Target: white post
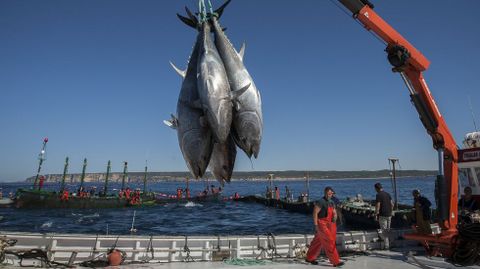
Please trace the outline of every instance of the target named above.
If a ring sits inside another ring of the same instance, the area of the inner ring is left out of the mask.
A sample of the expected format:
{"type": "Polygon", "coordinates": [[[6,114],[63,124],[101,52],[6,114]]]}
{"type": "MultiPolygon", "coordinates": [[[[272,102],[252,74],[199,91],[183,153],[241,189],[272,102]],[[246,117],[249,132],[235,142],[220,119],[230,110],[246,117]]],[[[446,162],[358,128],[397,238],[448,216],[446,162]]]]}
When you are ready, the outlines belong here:
{"type": "Polygon", "coordinates": [[[171,243],[171,246],[169,254],[168,259],[169,262],[173,262],[175,257],[176,246],[176,242],[174,239],[171,243]]]}
{"type": "Polygon", "coordinates": [[[208,254],[211,254],[211,250],[209,249],[210,247],[210,241],[206,240],[208,241],[205,241],[204,248],[202,252],[202,259],[203,261],[207,261],[211,260],[211,255],[208,254]]]}
{"type": "Polygon", "coordinates": [[[240,238],[237,238],[236,243],[235,259],[236,258],[238,259],[241,258],[241,247],[240,238]]]}
{"type": "Polygon", "coordinates": [[[49,247],[49,249],[47,249],[47,253],[49,253],[49,259],[50,261],[54,261],[55,259],[55,252],[56,252],[55,250],[57,246],[57,241],[56,239],[52,239],[52,241],[49,247]]]}

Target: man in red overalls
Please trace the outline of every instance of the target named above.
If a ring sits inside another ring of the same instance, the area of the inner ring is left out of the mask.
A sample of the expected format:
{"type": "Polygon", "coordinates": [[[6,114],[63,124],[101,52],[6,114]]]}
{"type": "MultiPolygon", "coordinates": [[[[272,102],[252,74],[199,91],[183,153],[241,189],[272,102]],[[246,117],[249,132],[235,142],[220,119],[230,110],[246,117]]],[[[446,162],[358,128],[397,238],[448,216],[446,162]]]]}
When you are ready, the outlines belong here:
{"type": "Polygon", "coordinates": [[[311,243],[307,254],[306,261],[312,264],[319,264],[316,260],[322,248],[323,248],[330,262],[335,267],[341,266],[345,263],[339,260],[339,256],[336,247],[336,228],[334,225],[337,216],[334,203],[330,200],[334,192],[331,187],[326,187],[324,191],[324,197],[315,204],[313,212],[313,218],[316,231],[315,236],[311,243]]]}

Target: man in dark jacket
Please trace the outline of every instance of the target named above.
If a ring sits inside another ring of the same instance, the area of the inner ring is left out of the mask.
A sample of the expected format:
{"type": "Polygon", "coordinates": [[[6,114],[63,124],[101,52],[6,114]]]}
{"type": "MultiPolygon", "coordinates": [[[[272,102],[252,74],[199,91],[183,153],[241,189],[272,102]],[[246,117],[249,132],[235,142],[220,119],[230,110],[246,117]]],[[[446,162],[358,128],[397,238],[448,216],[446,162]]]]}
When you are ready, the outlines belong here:
{"type": "Polygon", "coordinates": [[[389,234],[391,226],[391,221],[394,204],[391,198],[390,194],[384,191],[381,183],[375,183],[374,187],[377,193],[376,197],[375,208],[375,213],[376,219],[379,223],[379,226],[381,230],[381,238],[384,242],[383,249],[390,249],[389,238],[389,234]]]}
{"type": "Polygon", "coordinates": [[[419,190],[417,189],[413,190],[412,194],[414,198],[414,207],[415,211],[416,229],[418,233],[425,234],[432,234],[430,223],[431,217],[431,212],[430,208],[432,203],[425,197],[421,195],[419,190]]]}

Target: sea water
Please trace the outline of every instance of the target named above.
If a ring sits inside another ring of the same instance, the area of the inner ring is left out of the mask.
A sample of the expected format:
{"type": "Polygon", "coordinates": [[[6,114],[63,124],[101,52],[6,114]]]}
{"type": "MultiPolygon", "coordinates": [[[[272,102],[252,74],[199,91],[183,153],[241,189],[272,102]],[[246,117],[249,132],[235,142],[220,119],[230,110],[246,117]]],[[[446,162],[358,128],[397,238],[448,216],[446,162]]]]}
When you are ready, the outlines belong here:
{"type": "MultiPolygon", "coordinates": [[[[98,209],[28,209],[0,208],[0,216],[4,216],[0,223],[0,231],[51,233],[68,233],[113,234],[117,235],[130,234],[135,209],[135,220],[134,225],[138,235],[254,235],[271,233],[275,234],[296,233],[304,234],[313,232],[312,216],[274,208],[266,207],[262,204],[228,201],[199,203],[195,202],[172,203],[140,208],[98,209]]],[[[366,199],[374,199],[375,193],[373,185],[377,182],[381,182],[385,190],[394,197],[390,179],[346,179],[328,180],[309,180],[309,196],[315,200],[321,198],[325,186],[332,186],[340,200],[360,194],[366,199]]],[[[411,190],[420,189],[425,196],[434,204],[433,194],[435,177],[410,177],[397,179],[398,197],[400,204],[412,204],[411,190]]],[[[269,181],[258,181],[236,180],[223,186],[223,194],[227,199],[237,192],[242,196],[265,193],[269,181]]],[[[306,182],[302,180],[274,180],[272,184],[280,189],[280,195],[284,198],[286,185],[295,197],[306,192],[306,182]]],[[[147,190],[175,195],[178,187],[185,188],[186,183],[182,181],[175,182],[161,182],[148,184],[147,190]]],[[[192,196],[204,190],[206,186],[214,185],[219,186],[217,182],[211,181],[190,181],[190,187],[192,196]]],[[[19,188],[29,188],[32,184],[20,183],[0,183],[4,195],[19,188]]],[[[59,183],[45,184],[44,189],[59,190],[59,183]]],[[[92,186],[97,186],[97,190],[103,189],[103,183],[86,183],[87,189],[92,186]]],[[[138,188],[143,189],[143,183],[129,183],[128,186],[132,189],[138,188]]],[[[111,191],[120,189],[120,184],[114,182],[108,186],[111,191]]],[[[78,183],[66,185],[71,190],[78,188],[78,183]]]]}

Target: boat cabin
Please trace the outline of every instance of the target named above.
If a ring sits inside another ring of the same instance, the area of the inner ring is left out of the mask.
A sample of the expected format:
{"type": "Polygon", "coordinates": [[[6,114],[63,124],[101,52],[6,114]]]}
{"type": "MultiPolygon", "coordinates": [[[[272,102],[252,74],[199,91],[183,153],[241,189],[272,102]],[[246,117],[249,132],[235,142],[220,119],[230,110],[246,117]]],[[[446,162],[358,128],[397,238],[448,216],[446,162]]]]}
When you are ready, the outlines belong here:
{"type": "Polygon", "coordinates": [[[472,194],[475,200],[480,203],[480,132],[475,132],[466,134],[463,144],[463,149],[458,150],[459,186],[460,195],[464,196],[464,189],[466,186],[470,186],[472,190],[472,194]]]}

